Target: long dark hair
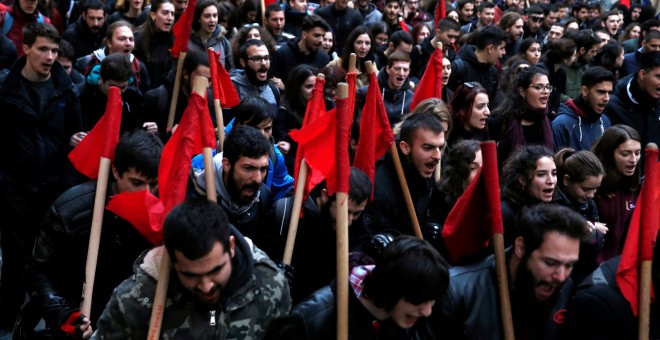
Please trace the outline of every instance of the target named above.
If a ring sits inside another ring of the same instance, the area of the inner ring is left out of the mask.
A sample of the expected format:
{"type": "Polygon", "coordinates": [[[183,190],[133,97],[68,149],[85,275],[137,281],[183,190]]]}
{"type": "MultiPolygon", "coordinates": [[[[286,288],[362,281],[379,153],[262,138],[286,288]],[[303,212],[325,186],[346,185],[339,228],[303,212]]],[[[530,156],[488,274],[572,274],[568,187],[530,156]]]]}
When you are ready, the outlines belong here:
{"type": "Polygon", "coordinates": [[[364,62],[374,60],[374,54],[376,50],[376,43],[374,38],[367,27],[361,25],[354,28],[349,35],[342,50],[341,58],[342,62],[342,68],[348,72],[348,68],[350,59],[350,54],[355,52],[354,43],[360,35],[367,34],[371,42],[370,49],[366,56],[362,59],[358,58],[356,67],[361,71],[365,71],[364,62]]]}
{"type": "Polygon", "coordinates": [[[630,140],[635,140],[641,143],[641,138],[636,130],[626,125],[614,125],[607,129],[599,139],[592,145],[592,150],[602,164],[605,171],[605,176],[596,194],[598,197],[605,197],[616,192],[619,188],[633,192],[640,188],[641,171],[641,162],[637,163],[633,176],[623,176],[618,172],[614,158],[614,153],[618,146],[630,140]]]}
{"type": "Polygon", "coordinates": [[[528,183],[533,179],[537,161],[544,157],[548,157],[554,161],[553,153],[546,147],[539,145],[532,145],[520,148],[507,159],[503,168],[501,179],[501,197],[509,200],[515,207],[519,208],[528,203],[531,199],[528,194],[524,185],[520,183],[520,177],[524,178],[525,182],[528,183]]]}
{"type": "MultiPolygon", "coordinates": [[[[153,42],[155,41],[154,36],[158,31],[155,25],[155,20],[148,18],[138,29],[138,33],[140,33],[141,38],[140,42],[140,46],[136,46],[144,56],[146,60],[143,62],[151,62],[152,60],[151,51],[153,42]]],[[[150,11],[154,11],[154,13],[158,11],[162,5],[168,3],[173,5],[173,0],[153,0],[150,11]]],[[[172,32],[170,30],[169,34],[173,38],[172,32]]]]}
{"type": "Polygon", "coordinates": [[[470,174],[470,165],[473,161],[476,155],[480,150],[480,143],[475,140],[462,140],[451,146],[451,151],[443,168],[443,173],[440,185],[440,191],[445,193],[455,200],[464,192],[468,184],[467,181],[470,174]]]}
{"type": "Polygon", "coordinates": [[[301,126],[305,113],[308,101],[300,92],[300,88],[307,78],[316,74],[316,70],[310,66],[305,64],[301,64],[293,68],[286,82],[285,86],[287,90],[282,97],[282,104],[289,112],[287,119],[292,119],[296,122],[295,126],[301,126]]]}

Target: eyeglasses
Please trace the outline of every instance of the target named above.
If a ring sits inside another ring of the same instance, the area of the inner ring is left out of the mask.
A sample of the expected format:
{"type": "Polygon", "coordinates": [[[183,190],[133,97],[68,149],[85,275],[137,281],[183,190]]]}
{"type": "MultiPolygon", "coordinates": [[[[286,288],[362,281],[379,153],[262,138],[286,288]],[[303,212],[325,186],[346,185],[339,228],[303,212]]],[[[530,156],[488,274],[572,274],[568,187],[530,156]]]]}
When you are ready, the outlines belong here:
{"type": "Polygon", "coordinates": [[[267,63],[271,60],[270,56],[256,56],[252,57],[245,58],[248,60],[252,60],[253,62],[258,64],[262,62],[262,61],[267,63]]]}
{"type": "Polygon", "coordinates": [[[253,23],[251,24],[247,24],[243,25],[243,28],[258,28],[260,27],[258,23],[253,23]]]}
{"type": "Polygon", "coordinates": [[[471,89],[471,88],[478,87],[484,87],[478,82],[467,82],[463,83],[463,85],[471,89]]]}
{"type": "Polygon", "coordinates": [[[530,85],[529,87],[534,89],[540,92],[544,92],[542,91],[545,90],[548,92],[552,92],[553,90],[553,86],[549,84],[545,85],[541,84],[537,84],[535,85],[530,85]]]}
{"type": "Polygon", "coordinates": [[[543,20],[543,17],[541,16],[532,16],[528,19],[530,19],[530,21],[535,22],[539,22],[543,20]]]}

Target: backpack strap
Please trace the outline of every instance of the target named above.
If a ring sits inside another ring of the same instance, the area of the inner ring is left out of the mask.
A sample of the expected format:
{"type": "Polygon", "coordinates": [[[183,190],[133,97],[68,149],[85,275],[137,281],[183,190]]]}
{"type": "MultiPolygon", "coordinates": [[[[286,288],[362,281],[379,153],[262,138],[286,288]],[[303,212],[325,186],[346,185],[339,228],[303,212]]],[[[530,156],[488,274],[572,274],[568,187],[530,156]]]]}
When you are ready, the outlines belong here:
{"type": "Polygon", "coordinates": [[[10,32],[14,22],[14,19],[10,12],[5,11],[3,14],[4,14],[2,18],[3,23],[2,28],[2,35],[7,36],[9,32],[10,32]]]}

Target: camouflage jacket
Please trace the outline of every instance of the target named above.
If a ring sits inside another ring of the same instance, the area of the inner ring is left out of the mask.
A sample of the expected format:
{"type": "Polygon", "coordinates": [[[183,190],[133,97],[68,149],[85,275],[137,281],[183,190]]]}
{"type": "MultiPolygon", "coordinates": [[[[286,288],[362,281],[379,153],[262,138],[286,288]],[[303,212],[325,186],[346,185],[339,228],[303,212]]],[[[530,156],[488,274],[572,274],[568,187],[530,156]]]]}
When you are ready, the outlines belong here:
{"type": "MultiPolygon", "coordinates": [[[[241,236],[235,230],[237,255],[243,253],[242,259],[234,260],[232,276],[226,291],[228,295],[213,307],[200,304],[180,285],[176,273],[172,270],[161,330],[161,339],[261,339],[273,319],[287,315],[291,307],[288,283],[283,274],[267,256],[264,252],[253,246],[249,240],[241,236]],[[233,280],[235,289],[230,289],[233,280]]],[[[147,339],[149,323],[157,282],[158,271],[164,247],[151,249],[144,257],[137,260],[133,275],[116,288],[99,321],[92,339],[147,339]]]]}

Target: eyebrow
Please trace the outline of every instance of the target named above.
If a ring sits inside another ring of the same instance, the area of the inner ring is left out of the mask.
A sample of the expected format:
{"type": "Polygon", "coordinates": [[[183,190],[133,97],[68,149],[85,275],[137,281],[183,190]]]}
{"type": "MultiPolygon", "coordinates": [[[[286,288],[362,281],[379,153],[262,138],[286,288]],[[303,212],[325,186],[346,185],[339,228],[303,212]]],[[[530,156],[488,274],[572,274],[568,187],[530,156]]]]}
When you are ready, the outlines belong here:
{"type": "Polygon", "coordinates": [[[223,269],[227,263],[226,261],[225,263],[218,265],[211,270],[205,273],[193,273],[184,271],[180,271],[181,274],[188,277],[201,277],[210,275],[223,269]]]}

